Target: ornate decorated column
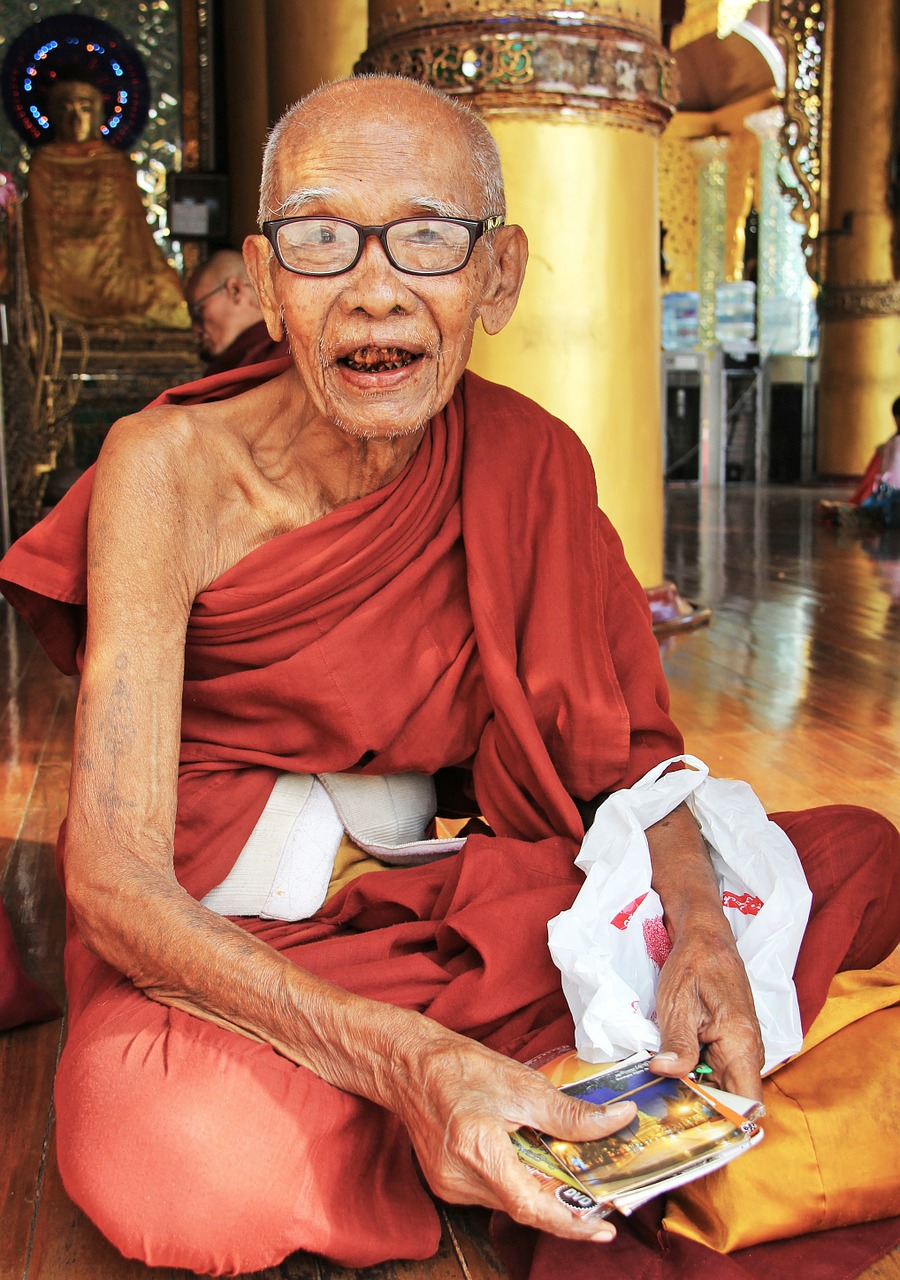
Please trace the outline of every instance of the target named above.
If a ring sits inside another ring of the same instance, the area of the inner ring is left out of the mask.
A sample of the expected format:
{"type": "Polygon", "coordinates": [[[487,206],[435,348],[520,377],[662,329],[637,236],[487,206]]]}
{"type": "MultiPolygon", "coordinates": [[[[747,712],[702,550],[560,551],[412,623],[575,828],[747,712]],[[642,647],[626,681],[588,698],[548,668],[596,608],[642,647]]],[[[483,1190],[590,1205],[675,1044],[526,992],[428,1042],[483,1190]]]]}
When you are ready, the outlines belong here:
{"type": "Polygon", "coordinates": [[[781,106],[747,116],[745,124],[760,140],[760,194],[757,290],[758,322],[758,344],[762,354],[811,354],[813,319],[812,282],[807,271],[803,243],[804,227],[791,215],[791,199],[783,187],[796,188],[796,179],[783,161],[782,148],[784,113],[781,106]]]}
{"type": "Polygon", "coordinates": [[[411,75],[464,98],[485,117],[499,145],[507,181],[510,219],[524,226],[532,248],[528,276],[516,316],[500,336],[477,338],[472,364],[481,373],[530,395],[573,426],[589,448],[597,471],[601,502],[622,535],[628,557],[644,587],[655,588],[662,578],[662,494],[657,176],[658,137],[673,111],[673,63],[659,40],[659,0],[577,3],[567,0],[513,0],[489,6],[476,0],[370,0],[370,45],[358,68],[411,75]]]}
{"type": "Polygon", "coordinates": [[[892,139],[900,86],[897,4],[892,0],[831,0],[831,102],[828,158],[829,210],[824,259],[824,284],[820,299],[821,337],[820,357],[818,471],[827,475],[861,474],[875,446],[892,432],[891,403],[900,391],[900,289],[892,268],[892,235],[894,223],[888,201],[892,169],[896,170],[896,139],[892,139]]]}

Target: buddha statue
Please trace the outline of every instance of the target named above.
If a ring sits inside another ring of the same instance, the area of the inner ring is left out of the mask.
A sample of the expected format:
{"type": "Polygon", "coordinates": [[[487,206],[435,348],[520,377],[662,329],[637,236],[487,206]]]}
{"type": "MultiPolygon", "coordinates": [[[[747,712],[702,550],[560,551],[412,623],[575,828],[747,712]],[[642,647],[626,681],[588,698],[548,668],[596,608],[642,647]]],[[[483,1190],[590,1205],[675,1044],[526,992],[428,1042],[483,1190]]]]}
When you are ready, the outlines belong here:
{"type": "Polygon", "coordinates": [[[26,253],[31,287],[50,310],[81,322],[188,328],[189,320],[180,277],[165,259],[151,232],[130,158],[107,143],[100,134],[105,102],[98,88],[83,77],[56,78],[48,93],[47,112],[54,139],[37,147],[30,162],[25,220],[26,253]]]}

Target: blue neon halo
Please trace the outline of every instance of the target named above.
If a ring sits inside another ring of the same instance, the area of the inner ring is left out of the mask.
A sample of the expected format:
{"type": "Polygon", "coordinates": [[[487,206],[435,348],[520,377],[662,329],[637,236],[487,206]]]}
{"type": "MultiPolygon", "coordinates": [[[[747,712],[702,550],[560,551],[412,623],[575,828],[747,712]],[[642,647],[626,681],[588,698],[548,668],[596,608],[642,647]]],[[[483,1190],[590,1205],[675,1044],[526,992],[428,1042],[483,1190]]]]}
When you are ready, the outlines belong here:
{"type": "Polygon", "coordinates": [[[143,59],[135,47],[112,25],[89,15],[70,13],[50,16],[28,27],[9,46],[0,74],[4,109],[15,131],[32,147],[55,139],[46,109],[49,88],[57,78],[71,79],[80,74],[100,91],[104,100],[104,118],[100,133],[111,146],[126,151],[145,128],[150,106],[150,87],[143,59]]]}

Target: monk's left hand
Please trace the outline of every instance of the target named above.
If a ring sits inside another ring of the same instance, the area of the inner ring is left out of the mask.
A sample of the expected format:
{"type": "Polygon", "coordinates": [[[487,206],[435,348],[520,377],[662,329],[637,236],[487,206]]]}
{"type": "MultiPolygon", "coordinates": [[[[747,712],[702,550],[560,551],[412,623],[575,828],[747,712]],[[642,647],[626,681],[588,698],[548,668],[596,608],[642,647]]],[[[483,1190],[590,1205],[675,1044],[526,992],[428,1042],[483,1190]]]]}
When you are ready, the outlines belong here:
{"type": "Polygon", "coordinates": [[[747,976],[729,928],[705,929],[699,922],[676,941],[662,969],[657,994],[657,1011],[661,1036],[660,1053],[651,1061],[651,1069],[660,1074],[678,1076],[691,1071],[697,1064],[700,1052],[712,1071],[710,1082],[731,1092],[758,1100],[762,1097],[760,1072],[764,1058],[763,1045],[747,976]]]}
{"type": "Polygon", "coordinates": [[[764,1053],[750,985],[722,906],[721,891],[696,820],[684,803],[646,831],[653,872],[652,883],[661,900],[672,949],[663,966],[657,992],[657,1011],[662,1042],[660,1052],[650,1064],[658,1074],[677,1076],[693,1070],[701,1052],[713,1072],[710,1082],[734,1093],[759,1100],[764,1053]]]}

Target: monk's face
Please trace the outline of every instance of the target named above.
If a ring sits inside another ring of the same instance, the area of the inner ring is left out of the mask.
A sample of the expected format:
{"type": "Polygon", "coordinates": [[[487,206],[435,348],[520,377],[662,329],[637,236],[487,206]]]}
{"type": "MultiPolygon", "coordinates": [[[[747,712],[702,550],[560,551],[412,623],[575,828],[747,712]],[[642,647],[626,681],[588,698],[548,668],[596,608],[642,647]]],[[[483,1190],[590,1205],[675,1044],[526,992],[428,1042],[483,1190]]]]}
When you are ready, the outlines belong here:
{"type": "Polygon", "coordinates": [[[239,305],[242,282],[237,276],[231,276],[223,280],[220,272],[201,271],[191,279],[185,292],[194,334],[202,359],[211,359],[227,349],[252,321],[244,308],[239,305]]]}
{"type": "MultiPolygon", "coordinates": [[[[254,277],[253,254],[268,263],[268,244],[253,236],[245,254],[273,337],[283,322],[297,371],[318,415],[354,436],[375,439],[415,432],[446,404],[469,358],[475,324],[495,273],[484,239],[478,241],[467,267],[451,275],[427,277],[403,273],[390,264],[378,239],[370,236],[354,269],[333,277],[300,276],[286,271],[274,259],[254,277]]],[[[375,225],[437,211],[478,219],[497,211],[482,208],[484,198],[474,178],[467,140],[443,104],[410,97],[402,86],[366,85],[340,86],[312,116],[285,136],[277,162],[277,200],[285,202],[283,216],[298,214],[344,218],[361,225],[375,225]]]]}
{"type": "Polygon", "coordinates": [[[100,129],[103,100],[99,91],[90,84],[74,81],[53,84],[48,97],[48,113],[53,125],[55,138],[60,141],[81,142],[100,138],[100,129]]]}

